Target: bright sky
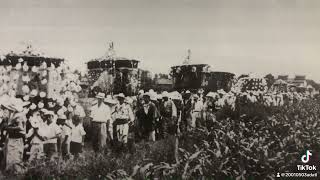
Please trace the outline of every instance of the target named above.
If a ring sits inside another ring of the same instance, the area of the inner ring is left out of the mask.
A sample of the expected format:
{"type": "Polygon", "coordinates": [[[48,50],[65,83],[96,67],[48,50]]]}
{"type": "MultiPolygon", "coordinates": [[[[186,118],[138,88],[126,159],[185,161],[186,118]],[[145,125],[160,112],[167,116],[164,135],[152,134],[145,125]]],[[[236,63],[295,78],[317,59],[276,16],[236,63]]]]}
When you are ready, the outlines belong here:
{"type": "Polygon", "coordinates": [[[256,72],[262,74],[268,73],[281,74],[303,74],[320,82],[320,0],[314,0],[62,0],[0,0],[0,52],[19,51],[25,47],[24,43],[28,42],[47,55],[61,57],[67,59],[73,68],[85,70],[85,62],[93,58],[100,57],[106,52],[108,42],[114,41],[116,53],[120,56],[141,60],[141,66],[154,72],[168,72],[170,66],[180,64],[186,55],[187,49],[191,49],[193,62],[210,64],[213,70],[240,73],[256,72]]]}

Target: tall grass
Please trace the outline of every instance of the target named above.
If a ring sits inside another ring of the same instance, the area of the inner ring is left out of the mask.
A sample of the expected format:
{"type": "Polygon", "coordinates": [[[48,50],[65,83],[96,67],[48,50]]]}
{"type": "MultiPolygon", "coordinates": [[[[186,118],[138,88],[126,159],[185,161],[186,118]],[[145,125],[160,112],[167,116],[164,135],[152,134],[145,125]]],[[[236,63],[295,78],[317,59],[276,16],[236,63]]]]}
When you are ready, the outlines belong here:
{"type": "MultiPolygon", "coordinates": [[[[48,162],[40,161],[27,165],[27,171],[22,178],[29,179],[48,179],[52,178],[59,179],[199,179],[199,177],[221,179],[233,178],[238,179],[275,179],[274,175],[278,172],[294,172],[296,163],[300,163],[300,156],[308,149],[316,153],[320,151],[319,145],[320,141],[320,106],[317,100],[309,100],[295,105],[279,107],[267,107],[257,104],[242,105],[237,107],[235,112],[226,107],[218,112],[215,119],[212,119],[212,126],[209,130],[205,128],[183,133],[179,137],[179,162],[175,160],[174,151],[175,137],[155,142],[143,142],[136,144],[131,152],[123,152],[107,148],[106,153],[96,154],[88,148],[84,150],[83,157],[77,160],[63,161],[59,160],[48,162]]],[[[314,158],[310,163],[316,163],[319,159],[314,158]]]]}

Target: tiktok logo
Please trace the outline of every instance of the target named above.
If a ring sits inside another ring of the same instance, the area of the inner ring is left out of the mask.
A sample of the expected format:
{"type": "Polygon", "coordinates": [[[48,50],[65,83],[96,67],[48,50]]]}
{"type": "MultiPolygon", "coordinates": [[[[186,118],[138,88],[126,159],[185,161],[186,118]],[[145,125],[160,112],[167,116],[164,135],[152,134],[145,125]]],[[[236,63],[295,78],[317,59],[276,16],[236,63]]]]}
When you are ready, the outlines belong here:
{"type": "Polygon", "coordinates": [[[311,157],[312,155],[311,151],[307,150],[306,153],[307,154],[305,154],[301,157],[301,161],[304,163],[308,163],[310,159],[310,155],[311,157]]]}

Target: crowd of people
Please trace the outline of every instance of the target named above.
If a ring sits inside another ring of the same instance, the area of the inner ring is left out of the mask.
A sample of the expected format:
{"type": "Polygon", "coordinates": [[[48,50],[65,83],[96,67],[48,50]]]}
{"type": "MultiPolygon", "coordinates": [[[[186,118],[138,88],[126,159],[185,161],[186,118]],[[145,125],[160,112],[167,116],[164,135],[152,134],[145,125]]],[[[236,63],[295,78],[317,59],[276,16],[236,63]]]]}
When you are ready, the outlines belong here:
{"type": "Polygon", "coordinates": [[[180,93],[176,91],[170,92],[165,91],[160,93],[155,92],[151,89],[145,93],[142,89],[137,96],[126,97],[123,93],[113,95],[100,92],[96,93],[95,100],[93,104],[92,103],[87,114],[76,95],[65,98],[48,98],[44,100],[39,100],[40,96],[32,96],[27,100],[22,98],[6,95],[1,95],[0,125],[1,167],[6,170],[11,170],[18,172],[24,168],[20,165],[24,162],[31,162],[37,159],[47,158],[49,160],[57,158],[68,159],[78,159],[82,151],[86,132],[83,126],[84,117],[89,117],[92,136],[91,141],[92,147],[95,152],[101,152],[106,149],[110,142],[118,142],[124,149],[128,147],[128,140],[133,133],[135,140],[154,141],[178,134],[182,131],[186,132],[198,127],[208,128],[215,119],[215,114],[220,108],[228,107],[234,111],[237,103],[259,103],[268,106],[278,106],[289,105],[311,96],[305,93],[289,92],[274,92],[248,91],[244,92],[232,89],[228,93],[221,89],[216,92],[211,92],[205,93],[202,89],[194,91],[187,90],[180,93]]]}
{"type": "Polygon", "coordinates": [[[281,106],[288,105],[299,102],[311,96],[307,93],[287,92],[239,91],[235,89],[227,92],[221,89],[216,92],[211,92],[205,93],[202,89],[194,91],[187,90],[180,93],[178,91],[158,93],[151,89],[145,93],[142,89],[137,96],[129,97],[125,97],[122,93],[112,96],[99,92],[96,97],[98,100],[91,110],[92,124],[94,134],[93,136],[94,140],[93,146],[96,152],[105,147],[108,141],[112,141],[121,142],[125,149],[129,137],[135,141],[154,141],[166,138],[171,135],[176,135],[180,132],[186,132],[198,127],[205,128],[210,128],[210,126],[215,119],[216,112],[223,108],[228,108],[232,110],[236,109],[237,104],[257,103],[266,106],[281,106]]]}

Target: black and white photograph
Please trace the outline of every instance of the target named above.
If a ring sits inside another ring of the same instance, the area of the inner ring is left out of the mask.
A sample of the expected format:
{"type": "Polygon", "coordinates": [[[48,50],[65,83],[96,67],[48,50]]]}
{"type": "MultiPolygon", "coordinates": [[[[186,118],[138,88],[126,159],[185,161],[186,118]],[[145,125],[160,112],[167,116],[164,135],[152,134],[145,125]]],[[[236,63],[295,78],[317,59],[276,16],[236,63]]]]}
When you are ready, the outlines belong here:
{"type": "Polygon", "coordinates": [[[320,0],[0,0],[0,179],[37,180],[231,180],[320,179],[320,0]]]}

